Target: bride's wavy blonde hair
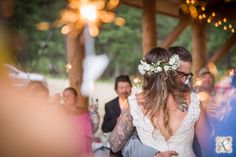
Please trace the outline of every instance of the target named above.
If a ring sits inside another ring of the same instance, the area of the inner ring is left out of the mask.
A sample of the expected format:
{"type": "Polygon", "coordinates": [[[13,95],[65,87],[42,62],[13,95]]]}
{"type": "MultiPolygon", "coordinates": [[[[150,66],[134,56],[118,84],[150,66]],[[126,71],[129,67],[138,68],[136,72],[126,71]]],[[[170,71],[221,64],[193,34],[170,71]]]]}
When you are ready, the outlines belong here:
{"type": "MultiPolygon", "coordinates": [[[[155,129],[159,128],[158,127],[156,123],[154,122],[154,118],[159,112],[161,108],[163,108],[164,118],[164,125],[167,129],[170,135],[172,135],[172,131],[170,127],[169,126],[169,114],[167,106],[167,100],[169,93],[173,96],[175,101],[179,104],[185,100],[185,93],[189,91],[190,91],[190,89],[186,87],[183,83],[176,79],[176,71],[170,71],[166,72],[165,70],[161,70],[163,71],[158,73],[153,73],[152,75],[144,74],[143,77],[143,81],[144,81],[143,85],[144,101],[143,106],[145,110],[145,115],[149,114],[150,116],[151,121],[155,129]]],[[[189,55],[192,60],[191,55],[186,49],[185,49],[181,47],[174,47],[170,48],[167,50],[163,48],[159,47],[158,47],[151,49],[144,57],[145,61],[149,64],[153,63],[157,63],[158,61],[163,60],[164,62],[168,62],[170,57],[174,54],[175,54],[179,55],[180,59],[180,60],[193,62],[189,60],[189,55]]]]}

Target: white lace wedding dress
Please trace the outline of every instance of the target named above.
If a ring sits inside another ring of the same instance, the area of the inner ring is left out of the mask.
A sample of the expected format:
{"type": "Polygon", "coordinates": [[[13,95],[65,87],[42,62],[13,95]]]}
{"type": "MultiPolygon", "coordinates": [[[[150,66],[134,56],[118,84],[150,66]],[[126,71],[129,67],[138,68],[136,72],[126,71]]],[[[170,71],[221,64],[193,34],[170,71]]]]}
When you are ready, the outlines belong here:
{"type": "Polygon", "coordinates": [[[177,152],[178,153],[178,157],[195,157],[192,147],[194,134],[195,124],[199,117],[200,113],[199,99],[196,93],[191,93],[191,102],[189,106],[188,112],[184,118],[181,125],[167,141],[165,138],[157,128],[153,133],[154,128],[150,120],[146,115],[145,117],[142,111],[140,106],[138,106],[135,95],[130,95],[129,100],[131,114],[133,118],[133,124],[136,128],[139,137],[142,143],[149,146],[153,147],[158,150],[161,151],[173,150],[177,152]]]}

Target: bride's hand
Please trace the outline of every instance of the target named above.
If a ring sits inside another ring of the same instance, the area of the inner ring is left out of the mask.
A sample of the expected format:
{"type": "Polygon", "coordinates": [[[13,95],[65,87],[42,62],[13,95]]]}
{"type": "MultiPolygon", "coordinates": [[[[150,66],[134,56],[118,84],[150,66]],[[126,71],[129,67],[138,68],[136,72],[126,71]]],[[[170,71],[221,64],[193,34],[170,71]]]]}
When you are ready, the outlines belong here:
{"type": "Polygon", "coordinates": [[[175,151],[163,151],[165,152],[160,152],[155,155],[154,157],[167,157],[178,156],[178,153],[175,151]]]}

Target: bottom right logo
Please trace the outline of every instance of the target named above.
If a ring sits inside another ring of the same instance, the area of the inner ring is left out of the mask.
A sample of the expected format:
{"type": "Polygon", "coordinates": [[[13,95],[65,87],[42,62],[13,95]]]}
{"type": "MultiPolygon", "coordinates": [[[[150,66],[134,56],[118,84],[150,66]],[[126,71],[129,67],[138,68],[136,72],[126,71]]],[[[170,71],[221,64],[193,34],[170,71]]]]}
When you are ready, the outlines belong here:
{"type": "Polygon", "coordinates": [[[233,149],[232,150],[233,146],[232,148],[233,138],[230,136],[216,136],[215,140],[216,142],[215,149],[216,153],[232,153],[233,149]]]}

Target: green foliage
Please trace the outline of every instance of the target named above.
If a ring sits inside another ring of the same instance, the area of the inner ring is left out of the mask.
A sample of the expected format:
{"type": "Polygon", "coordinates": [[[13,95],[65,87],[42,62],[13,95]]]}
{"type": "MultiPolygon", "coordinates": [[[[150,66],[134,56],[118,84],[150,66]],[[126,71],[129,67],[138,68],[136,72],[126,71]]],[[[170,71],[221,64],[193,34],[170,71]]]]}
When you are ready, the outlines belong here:
{"type": "Polygon", "coordinates": [[[135,74],[137,71],[137,66],[142,55],[142,51],[141,44],[142,46],[141,37],[141,11],[133,8],[131,9],[127,6],[121,5],[116,12],[118,16],[125,18],[126,22],[125,26],[119,27],[114,24],[105,24],[101,30],[101,32],[97,39],[96,45],[98,53],[106,53],[109,57],[110,61],[110,65],[105,74],[106,77],[114,76],[120,74],[135,74]]]}
{"type": "Polygon", "coordinates": [[[65,59],[64,36],[61,34],[59,29],[55,29],[44,31],[40,31],[36,29],[36,24],[40,22],[47,22],[51,23],[55,21],[58,17],[58,13],[65,5],[65,1],[61,0],[49,0],[45,1],[41,0],[33,0],[35,1],[27,0],[18,0],[15,5],[14,14],[10,20],[10,24],[13,32],[20,38],[22,45],[19,45],[20,47],[17,58],[18,58],[18,63],[23,66],[26,71],[35,71],[47,74],[49,73],[56,74],[61,74],[65,72],[64,67],[63,68],[54,67],[59,64],[59,67],[61,67],[65,65],[65,59]]]}

